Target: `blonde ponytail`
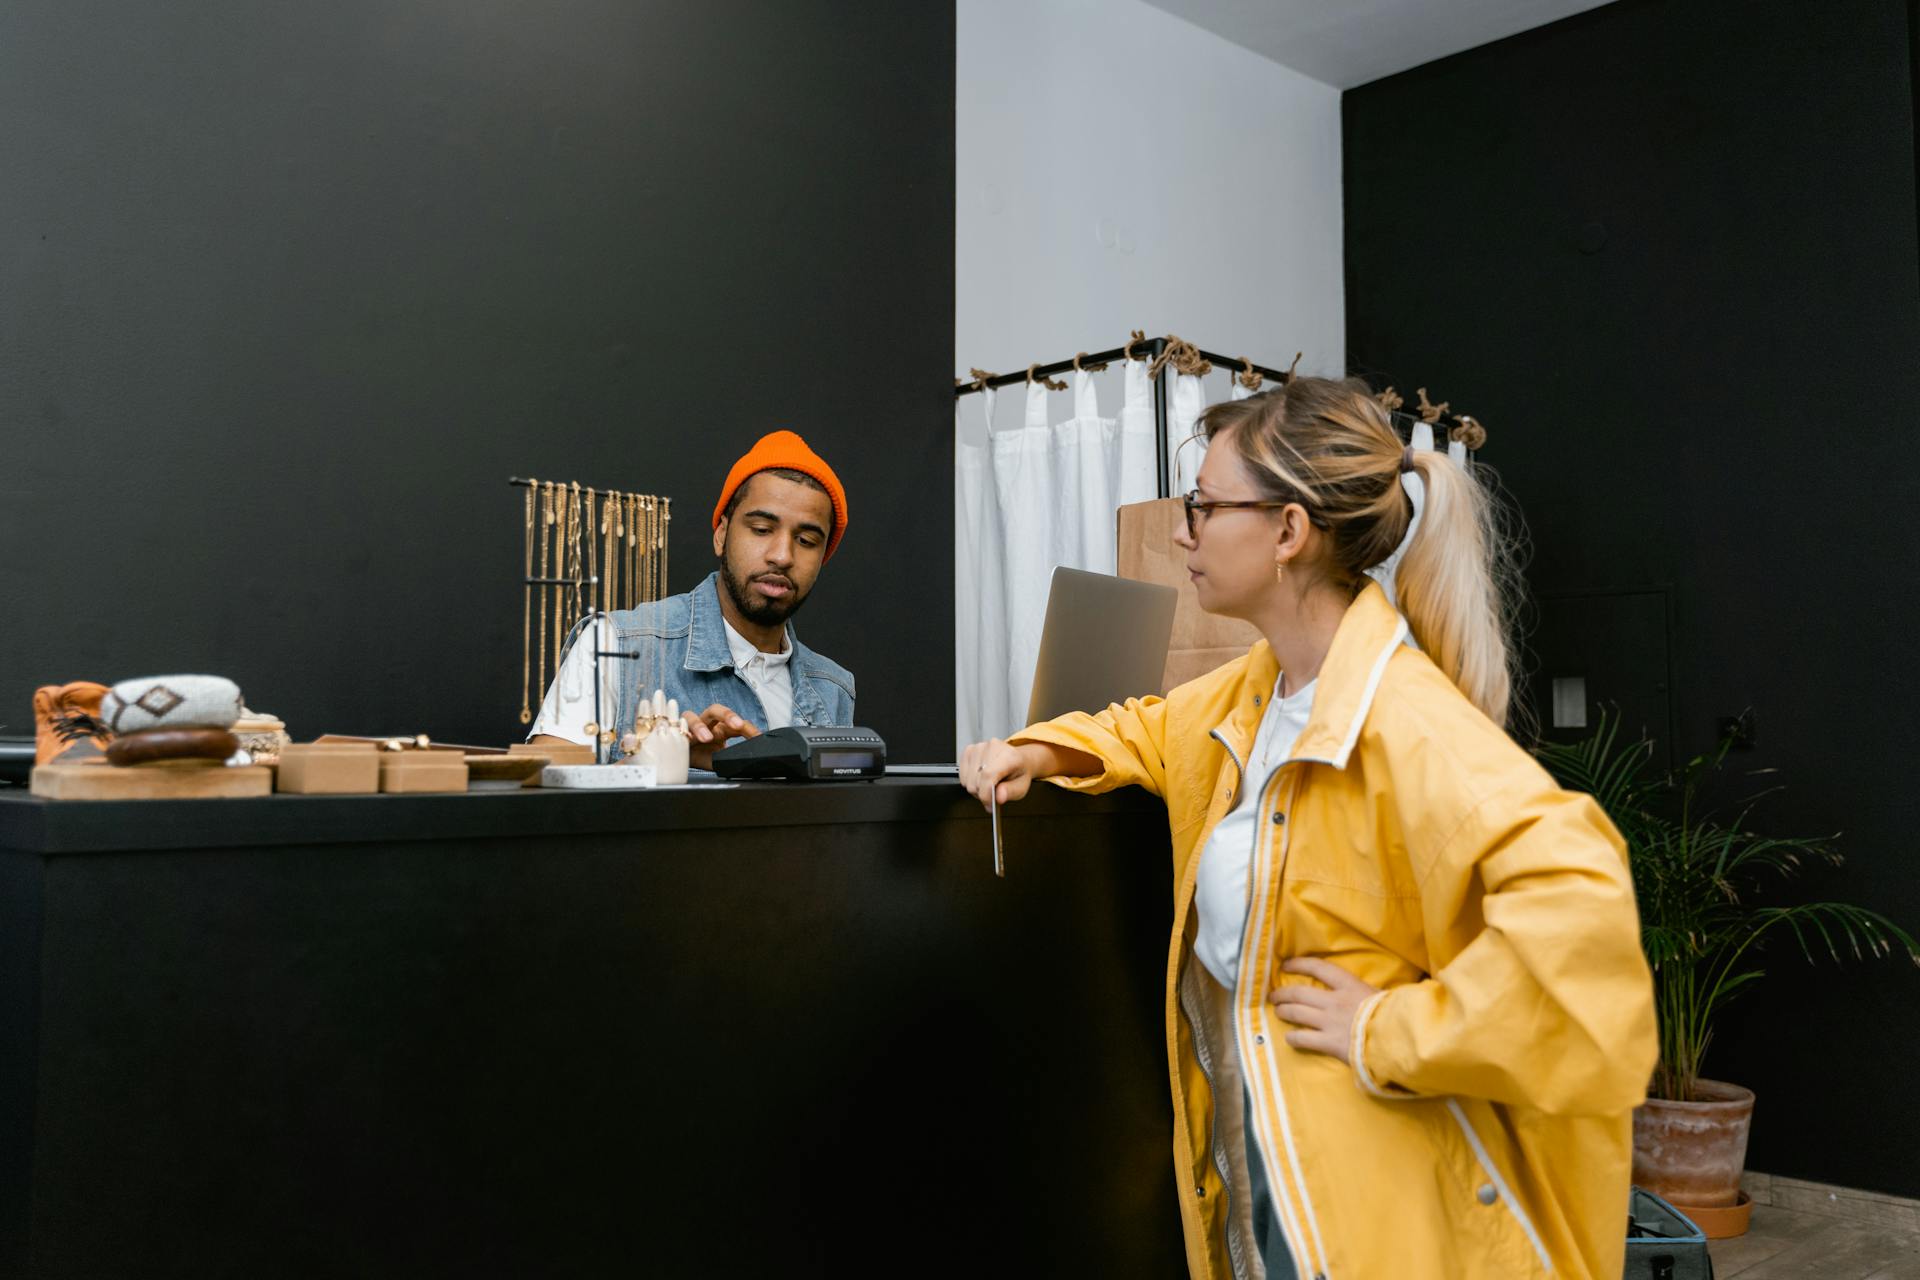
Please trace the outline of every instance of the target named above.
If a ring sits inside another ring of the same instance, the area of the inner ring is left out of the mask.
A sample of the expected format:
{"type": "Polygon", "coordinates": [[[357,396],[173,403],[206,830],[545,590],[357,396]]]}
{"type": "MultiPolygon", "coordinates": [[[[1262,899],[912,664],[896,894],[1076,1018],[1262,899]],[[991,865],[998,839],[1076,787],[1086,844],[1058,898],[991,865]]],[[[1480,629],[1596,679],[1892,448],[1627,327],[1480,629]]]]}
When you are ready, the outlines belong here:
{"type": "Polygon", "coordinates": [[[1514,602],[1519,599],[1514,542],[1503,522],[1506,512],[1480,478],[1482,467],[1469,472],[1441,451],[1408,451],[1385,410],[1360,381],[1301,377],[1272,392],[1212,406],[1200,421],[1209,439],[1235,427],[1232,443],[1266,498],[1300,502],[1330,535],[1328,573],[1338,585],[1357,593],[1368,569],[1383,564],[1407,536],[1413,508],[1399,481],[1404,459],[1410,456],[1425,489],[1424,512],[1397,566],[1397,600],[1418,645],[1476,707],[1504,727],[1514,718],[1514,647],[1509,640],[1514,602]]]}
{"type": "Polygon", "coordinates": [[[1400,607],[1419,646],[1467,697],[1494,722],[1506,725],[1512,706],[1513,648],[1509,641],[1512,557],[1492,499],[1477,479],[1441,451],[1416,451],[1413,459],[1426,491],[1424,514],[1397,569],[1396,583],[1400,607]]]}

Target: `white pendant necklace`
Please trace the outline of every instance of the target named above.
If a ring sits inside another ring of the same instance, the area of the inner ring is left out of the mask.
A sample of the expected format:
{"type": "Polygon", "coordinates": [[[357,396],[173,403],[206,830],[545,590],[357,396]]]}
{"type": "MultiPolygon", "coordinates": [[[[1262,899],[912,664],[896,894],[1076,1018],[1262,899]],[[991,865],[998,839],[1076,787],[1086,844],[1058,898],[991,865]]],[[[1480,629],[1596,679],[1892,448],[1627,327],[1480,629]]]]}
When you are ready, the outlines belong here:
{"type": "MultiPolygon", "coordinates": [[[[1263,776],[1269,774],[1274,766],[1273,757],[1279,742],[1279,731],[1284,714],[1283,678],[1277,678],[1266,714],[1257,733],[1255,767],[1263,776]]],[[[1310,682],[1290,696],[1298,697],[1313,682],[1310,682]]],[[[1288,743],[1289,750],[1292,744],[1291,738],[1288,743]]]]}
{"type": "Polygon", "coordinates": [[[1282,679],[1278,678],[1271,694],[1267,711],[1257,732],[1258,753],[1255,762],[1256,769],[1263,777],[1271,772],[1272,756],[1275,743],[1275,731],[1281,711],[1282,695],[1282,679]]]}

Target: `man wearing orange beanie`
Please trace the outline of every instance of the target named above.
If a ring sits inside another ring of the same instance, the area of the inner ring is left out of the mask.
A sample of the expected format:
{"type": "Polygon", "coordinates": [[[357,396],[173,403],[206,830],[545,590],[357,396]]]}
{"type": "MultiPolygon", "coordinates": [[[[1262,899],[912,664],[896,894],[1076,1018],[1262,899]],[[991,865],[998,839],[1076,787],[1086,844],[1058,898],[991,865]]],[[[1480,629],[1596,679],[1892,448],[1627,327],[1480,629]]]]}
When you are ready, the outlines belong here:
{"type": "Polygon", "coordinates": [[[790,622],[840,543],[849,520],[846,492],[832,469],[796,433],[782,430],[762,437],[731,469],[712,513],[713,549],[720,567],[691,592],[600,616],[598,648],[639,654],[632,660],[603,659],[600,715],[595,710],[591,643],[573,643],[535,721],[531,740],[592,745],[595,730],[631,726],[642,700],[658,688],[680,704],[692,736],[691,763],[710,768],[712,752],[729,739],[788,725],[851,725],[856,687],[850,672],[800,644],[790,622]]]}

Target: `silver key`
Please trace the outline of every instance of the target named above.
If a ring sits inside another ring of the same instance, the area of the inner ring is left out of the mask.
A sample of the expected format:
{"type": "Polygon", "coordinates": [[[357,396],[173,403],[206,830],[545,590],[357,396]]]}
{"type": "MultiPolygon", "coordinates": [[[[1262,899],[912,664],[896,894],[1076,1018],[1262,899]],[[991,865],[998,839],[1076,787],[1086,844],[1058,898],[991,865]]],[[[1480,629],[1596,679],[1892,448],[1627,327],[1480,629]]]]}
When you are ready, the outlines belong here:
{"type": "Polygon", "coordinates": [[[997,782],[990,790],[990,808],[993,844],[994,870],[997,877],[1004,878],[1005,869],[1000,822],[997,803],[997,782]]]}

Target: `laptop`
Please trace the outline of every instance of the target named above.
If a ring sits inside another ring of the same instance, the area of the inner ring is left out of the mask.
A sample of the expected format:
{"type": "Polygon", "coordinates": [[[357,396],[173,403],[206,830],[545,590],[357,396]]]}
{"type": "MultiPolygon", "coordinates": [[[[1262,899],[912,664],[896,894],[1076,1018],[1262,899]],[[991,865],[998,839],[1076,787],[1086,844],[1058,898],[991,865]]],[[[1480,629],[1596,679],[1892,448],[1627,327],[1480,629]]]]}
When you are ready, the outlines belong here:
{"type": "Polygon", "coordinates": [[[1072,711],[1099,712],[1114,703],[1161,693],[1178,594],[1172,587],[1057,566],[1053,574],[1028,711],[1028,724],[1051,719],[1072,711]]]}

